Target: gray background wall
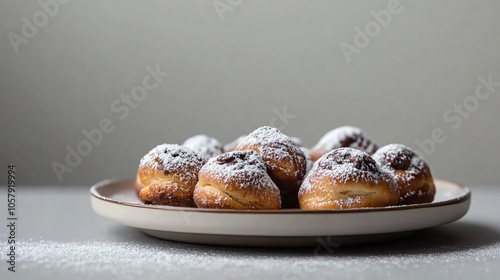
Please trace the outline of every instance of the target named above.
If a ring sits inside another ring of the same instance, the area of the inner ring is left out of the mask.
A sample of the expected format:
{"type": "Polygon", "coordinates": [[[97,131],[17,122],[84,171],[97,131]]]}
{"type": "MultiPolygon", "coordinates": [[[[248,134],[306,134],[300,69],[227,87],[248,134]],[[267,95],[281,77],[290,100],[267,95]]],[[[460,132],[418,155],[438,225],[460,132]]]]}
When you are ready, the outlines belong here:
{"type": "Polygon", "coordinates": [[[219,17],[212,1],[68,1],[43,25],[43,9],[37,1],[2,1],[0,5],[0,20],[1,164],[15,163],[17,167],[18,184],[92,184],[102,179],[134,177],[139,159],[152,147],[163,142],[180,143],[189,136],[205,133],[227,142],[260,126],[274,122],[284,133],[301,138],[310,147],[328,130],[346,124],[361,126],[380,144],[399,142],[417,148],[415,141],[431,137],[435,128],[447,137],[426,157],[435,176],[469,184],[498,184],[500,86],[490,96],[474,104],[473,96],[481,75],[500,82],[500,1],[417,1],[401,0],[400,14],[392,14],[391,21],[348,63],[340,48],[342,42],[354,45],[355,27],[363,28],[374,20],[370,12],[386,9],[389,1],[292,1],[288,0],[220,1],[232,6],[219,17]],[[85,139],[82,130],[96,129],[103,118],[108,118],[115,130],[104,134],[101,142],[59,181],[50,164],[57,161],[64,165],[68,146],[73,149],[85,139]],[[123,106],[120,95],[130,93],[148,74],[146,67],[157,67],[170,74],[126,115],[111,109],[112,104],[123,106]],[[17,54],[9,38],[9,31],[23,37],[23,16],[33,23],[33,15],[40,15],[38,32],[19,45],[17,54]],[[452,111],[453,121],[443,118],[444,112],[465,101],[474,109],[463,117],[452,111]],[[277,115],[285,108],[292,116],[284,122],[277,115]]]}

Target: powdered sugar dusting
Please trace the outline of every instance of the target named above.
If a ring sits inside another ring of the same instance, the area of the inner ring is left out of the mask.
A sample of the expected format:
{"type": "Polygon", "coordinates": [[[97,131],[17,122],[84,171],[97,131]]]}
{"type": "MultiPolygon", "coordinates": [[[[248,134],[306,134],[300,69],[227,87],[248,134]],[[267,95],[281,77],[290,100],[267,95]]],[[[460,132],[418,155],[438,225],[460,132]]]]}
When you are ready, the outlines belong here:
{"type": "MultiPolygon", "coordinates": [[[[482,279],[494,279],[500,271],[500,243],[482,246],[467,244],[455,244],[448,247],[431,242],[430,246],[421,239],[402,241],[392,245],[387,243],[370,247],[335,248],[327,238],[318,238],[318,246],[304,249],[234,248],[193,245],[151,239],[148,243],[123,241],[119,242],[88,241],[76,242],[59,242],[44,240],[20,240],[18,244],[18,268],[20,275],[37,274],[36,279],[50,279],[66,277],[62,279],[102,279],[121,280],[144,279],[182,279],[214,279],[218,278],[235,279],[334,279],[342,275],[341,279],[365,279],[368,274],[370,278],[385,279],[419,279],[428,274],[424,271],[436,272],[435,276],[445,279],[472,279],[480,275],[482,279]],[[423,247],[416,249],[415,241],[423,247]]],[[[2,254],[0,258],[5,264],[6,254],[2,254]]]]}
{"type": "MultiPolygon", "coordinates": [[[[314,164],[312,169],[306,177],[299,191],[299,194],[304,194],[311,191],[313,187],[312,187],[319,178],[331,178],[334,185],[346,184],[348,182],[372,182],[377,184],[381,181],[393,181],[391,177],[385,172],[379,169],[374,160],[365,152],[351,148],[338,148],[324,155],[316,162],[314,164]]],[[[398,189],[395,183],[391,184],[394,189],[398,189]]]]}
{"type": "Polygon", "coordinates": [[[205,160],[193,151],[185,147],[174,144],[161,144],[154,148],[140,160],[140,166],[149,166],[157,170],[163,170],[164,173],[175,173],[181,176],[181,181],[188,180],[197,180],[197,172],[205,162],[205,160]]]}
{"type": "Polygon", "coordinates": [[[200,176],[202,174],[213,177],[225,184],[231,184],[235,181],[239,182],[239,187],[244,188],[275,188],[278,193],[279,191],[267,173],[265,164],[261,156],[257,153],[253,151],[236,151],[232,152],[228,152],[211,159],[204,165],[200,171],[200,176]]]}
{"type": "Polygon", "coordinates": [[[220,154],[224,151],[221,144],[217,139],[203,135],[196,135],[185,140],[182,146],[192,149],[194,152],[203,157],[207,160],[220,154]]]}
{"type": "Polygon", "coordinates": [[[313,150],[321,149],[325,150],[330,151],[337,148],[345,147],[349,147],[365,151],[371,154],[377,150],[377,146],[374,142],[369,139],[364,131],[359,128],[351,126],[341,126],[326,133],[313,148],[313,150]]]}
{"type": "Polygon", "coordinates": [[[373,156],[374,160],[378,163],[380,167],[393,175],[398,180],[403,179],[402,176],[404,176],[405,180],[410,180],[414,179],[416,175],[421,174],[421,172],[428,172],[428,167],[424,160],[417,155],[411,148],[401,144],[390,144],[380,148],[373,156]],[[396,172],[396,170],[401,170],[405,173],[396,172]]]}
{"type": "MultiPolygon", "coordinates": [[[[279,131],[278,129],[268,126],[264,126],[257,129],[247,136],[242,143],[237,146],[237,150],[241,150],[247,147],[259,147],[259,152],[264,159],[271,158],[278,162],[288,162],[295,165],[306,166],[305,157],[302,151],[292,139],[279,131]]],[[[297,168],[293,170],[294,176],[300,180],[300,174],[305,171],[297,168]]],[[[266,162],[266,164],[271,164],[270,162],[266,162]]]]}

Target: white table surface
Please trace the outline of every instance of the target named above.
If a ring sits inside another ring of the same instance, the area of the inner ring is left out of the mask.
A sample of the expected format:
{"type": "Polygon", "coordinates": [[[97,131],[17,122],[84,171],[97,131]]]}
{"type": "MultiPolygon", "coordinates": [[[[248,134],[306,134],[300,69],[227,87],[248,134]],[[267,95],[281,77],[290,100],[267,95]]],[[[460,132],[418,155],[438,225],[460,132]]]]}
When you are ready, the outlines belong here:
{"type": "Polygon", "coordinates": [[[179,243],[156,239],[145,235],[137,230],[111,222],[95,214],[90,207],[89,187],[77,186],[56,187],[52,186],[17,186],[17,224],[16,273],[7,271],[7,218],[6,185],[0,194],[0,217],[4,225],[0,224],[1,251],[0,279],[110,279],[114,280],[149,279],[285,279],[289,280],[346,279],[499,279],[500,267],[500,186],[472,186],[472,204],[469,213],[459,221],[435,228],[422,231],[410,238],[381,244],[334,248],[319,244],[310,248],[247,248],[207,246],[179,243]]]}

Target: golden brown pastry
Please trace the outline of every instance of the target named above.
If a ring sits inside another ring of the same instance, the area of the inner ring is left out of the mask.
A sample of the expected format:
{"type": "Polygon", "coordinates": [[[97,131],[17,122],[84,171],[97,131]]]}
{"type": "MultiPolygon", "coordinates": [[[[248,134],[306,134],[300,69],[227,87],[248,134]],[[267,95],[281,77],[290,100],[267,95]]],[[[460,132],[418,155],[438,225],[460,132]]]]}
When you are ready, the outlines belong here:
{"type": "Polygon", "coordinates": [[[250,209],[259,210],[274,210],[280,208],[280,192],[267,173],[265,164],[261,156],[253,151],[235,151],[222,154],[209,160],[201,169],[199,173],[199,179],[194,191],[194,201],[198,207],[203,208],[234,209],[246,210],[250,209]]]}
{"type": "Polygon", "coordinates": [[[395,179],[400,191],[400,197],[399,204],[403,205],[408,204],[415,204],[432,202],[436,191],[432,175],[429,167],[425,161],[421,158],[411,149],[401,144],[389,144],[379,149],[373,156],[376,162],[384,169],[391,173],[395,179]]]}
{"type": "Polygon", "coordinates": [[[217,139],[203,135],[196,135],[186,139],[182,146],[189,148],[202,157],[207,160],[220,154],[223,153],[223,148],[221,144],[217,139]]]}
{"type": "Polygon", "coordinates": [[[167,205],[174,206],[195,207],[193,200],[193,194],[194,188],[198,180],[198,172],[204,164],[205,160],[190,149],[178,145],[162,144],[153,149],[141,159],[136,179],[136,190],[139,190],[139,197],[142,202],[146,204],[167,205]]]}
{"type": "Polygon", "coordinates": [[[344,209],[370,207],[379,207],[397,205],[399,198],[399,191],[392,176],[379,168],[373,158],[363,151],[351,148],[338,148],[324,155],[316,162],[304,181],[299,191],[300,208],[306,210],[333,209],[344,209]]]}
{"type": "Polygon", "coordinates": [[[295,142],[275,128],[265,126],[257,129],[246,137],[236,148],[236,151],[252,150],[260,154],[265,162],[268,174],[280,190],[281,196],[281,202],[282,208],[299,208],[297,194],[306,172],[306,159],[304,154],[301,149],[297,146],[295,142]]]}
{"type": "Polygon", "coordinates": [[[378,149],[376,143],[369,139],[365,132],[359,128],[351,126],[342,126],[327,132],[311,150],[310,155],[312,160],[316,161],[323,155],[335,149],[343,147],[349,147],[361,150],[371,155],[378,149]]]}

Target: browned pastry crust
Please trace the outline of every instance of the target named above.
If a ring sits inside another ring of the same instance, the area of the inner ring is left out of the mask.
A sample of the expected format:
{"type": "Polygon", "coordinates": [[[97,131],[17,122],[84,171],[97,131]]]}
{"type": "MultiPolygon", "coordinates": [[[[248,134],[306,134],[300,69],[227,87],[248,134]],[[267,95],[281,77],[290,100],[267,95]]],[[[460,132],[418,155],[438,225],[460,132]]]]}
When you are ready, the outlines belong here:
{"type": "Polygon", "coordinates": [[[145,186],[145,185],[141,183],[141,179],[140,181],[138,174],[134,183],[134,184],[137,195],[139,195],[139,194],[141,191],[145,186]]]}
{"type": "Polygon", "coordinates": [[[343,147],[349,147],[361,150],[371,155],[376,151],[378,147],[375,142],[369,139],[365,132],[359,128],[350,126],[343,126],[332,130],[325,134],[319,141],[310,151],[311,160],[316,161],[323,155],[335,149],[343,147]]]}
{"type": "Polygon", "coordinates": [[[389,144],[379,149],[373,156],[376,162],[384,169],[393,175],[400,190],[400,197],[399,204],[403,205],[410,204],[416,204],[432,202],[434,198],[436,191],[433,178],[428,164],[411,149],[401,144],[389,144]]]}
{"type": "Polygon", "coordinates": [[[279,190],[268,175],[266,169],[264,162],[260,155],[253,151],[236,151],[223,154],[209,160],[201,169],[199,173],[199,179],[194,191],[194,201],[198,207],[203,208],[231,209],[250,210],[274,210],[280,208],[280,194],[279,190]]]}
{"type": "Polygon", "coordinates": [[[194,188],[198,180],[198,173],[205,162],[204,159],[188,148],[177,145],[162,144],[156,147],[141,159],[136,179],[136,187],[140,200],[146,204],[164,205],[188,207],[195,207],[193,199],[193,194],[194,188]]]}
{"type": "Polygon", "coordinates": [[[373,159],[367,153],[351,148],[338,148],[324,155],[316,162],[304,181],[299,191],[300,208],[306,210],[333,209],[342,209],[392,206],[397,204],[399,199],[399,191],[392,176],[379,168],[373,159]]]}
{"type": "Polygon", "coordinates": [[[237,151],[252,150],[260,154],[265,162],[268,174],[280,190],[281,196],[281,202],[282,208],[298,208],[299,206],[297,194],[306,172],[307,165],[305,156],[302,151],[292,139],[285,135],[275,128],[265,126],[257,129],[246,137],[235,149],[237,151]]]}

